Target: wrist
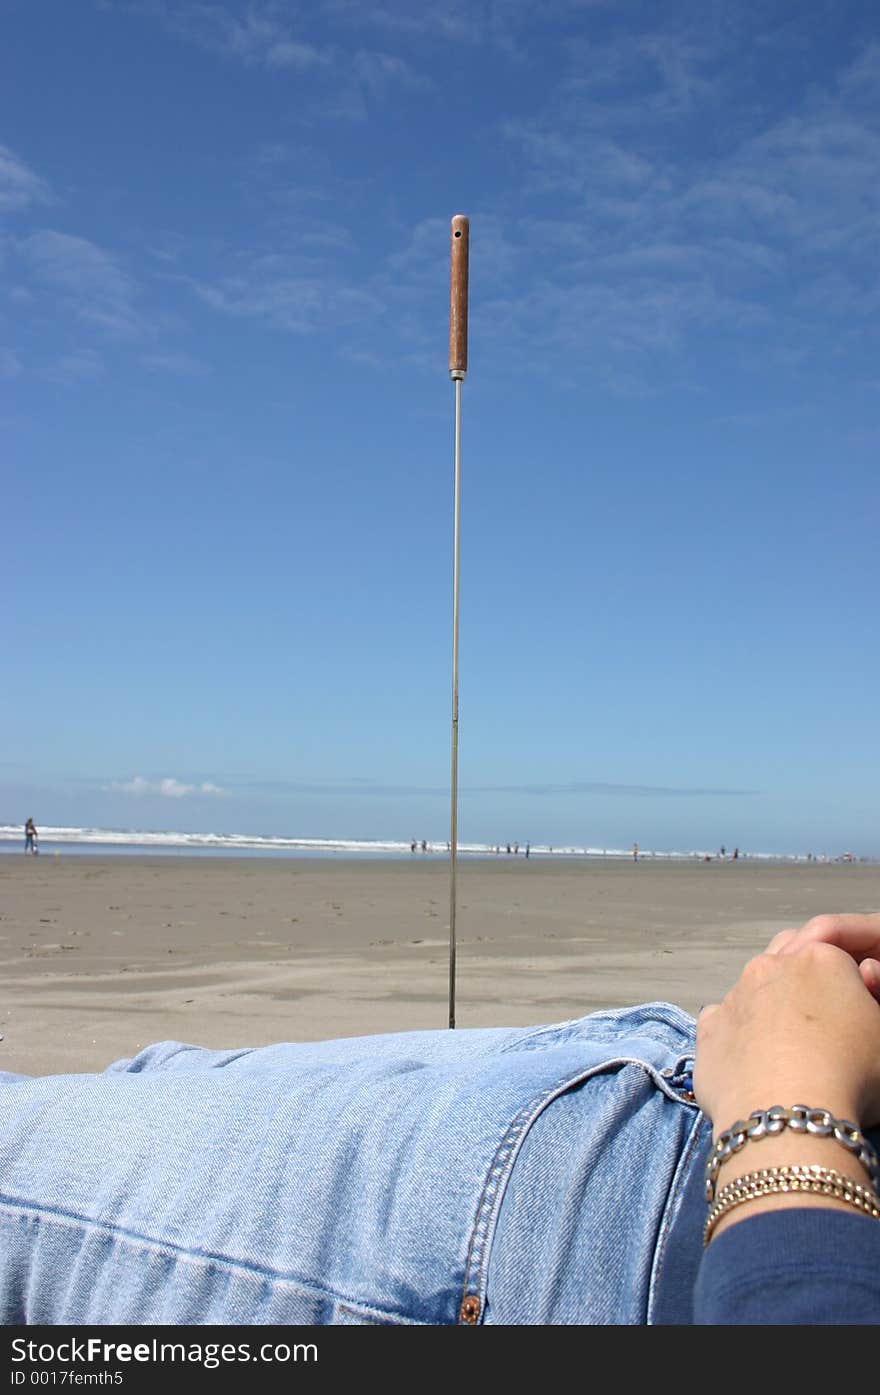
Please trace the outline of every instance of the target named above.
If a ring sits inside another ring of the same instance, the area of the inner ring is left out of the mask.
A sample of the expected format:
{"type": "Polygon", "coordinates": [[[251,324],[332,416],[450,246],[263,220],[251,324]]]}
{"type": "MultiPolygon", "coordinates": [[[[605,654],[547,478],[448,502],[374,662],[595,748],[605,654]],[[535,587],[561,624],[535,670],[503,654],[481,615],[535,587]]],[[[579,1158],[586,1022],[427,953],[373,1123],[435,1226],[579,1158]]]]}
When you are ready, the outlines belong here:
{"type": "Polygon", "coordinates": [[[791,1107],[795,1102],[819,1100],[823,1108],[836,1119],[847,1121],[860,1128],[862,1109],[857,1093],[835,1081],[824,1085],[820,1079],[807,1082],[797,1080],[781,1083],[759,1083],[754,1087],[747,1087],[728,1092],[713,1103],[712,1122],[714,1140],[737,1120],[748,1120],[751,1113],[758,1110],[767,1110],[770,1106],[762,1101],[778,1101],[786,1107],[791,1107]]]}
{"type": "Polygon", "coordinates": [[[776,1150],[782,1161],[788,1161],[791,1138],[811,1151],[820,1143],[837,1145],[867,1170],[872,1185],[880,1193],[880,1158],[867,1137],[852,1121],[834,1115],[826,1108],[796,1103],[790,1106],[773,1105],[765,1109],[753,1110],[746,1119],[740,1118],[717,1134],[706,1167],[706,1200],[712,1202],[720,1169],[745,1147],[760,1144],[764,1149],[764,1158],[776,1150]],[[781,1150],[773,1149],[781,1141],[781,1150]]]}
{"type": "Polygon", "coordinates": [[[880,1202],[880,1158],[860,1129],[851,1121],[828,1110],[795,1104],[756,1111],[717,1131],[706,1169],[706,1200],[712,1217],[706,1239],[738,1220],[765,1210],[799,1206],[831,1206],[843,1210],[862,1205],[851,1193],[872,1197],[870,1215],[880,1215],[874,1204],[880,1202]],[[817,1181],[816,1172],[829,1174],[817,1181]]]}
{"type": "Polygon", "coordinates": [[[715,1204],[709,1209],[704,1228],[704,1245],[708,1244],[712,1237],[736,1222],[767,1211],[797,1208],[834,1210],[880,1221],[880,1197],[870,1184],[857,1181],[849,1175],[821,1165],[800,1163],[759,1168],[733,1179],[717,1192],[715,1204]]]}

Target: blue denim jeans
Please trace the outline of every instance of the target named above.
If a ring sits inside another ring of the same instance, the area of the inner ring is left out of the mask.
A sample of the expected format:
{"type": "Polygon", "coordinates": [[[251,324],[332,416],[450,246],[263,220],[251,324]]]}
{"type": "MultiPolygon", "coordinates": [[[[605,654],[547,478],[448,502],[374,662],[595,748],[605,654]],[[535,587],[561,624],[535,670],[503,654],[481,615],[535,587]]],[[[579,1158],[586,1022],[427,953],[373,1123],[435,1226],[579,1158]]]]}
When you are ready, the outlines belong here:
{"type": "Polygon", "coordinates": [[[24,1078],[0,1073],[0,1320],[6,1324],[266,1324],[645,1323],[654,1320],[670,1236],[709,1129],[688,1093],[695,1023],[670,1004],[655,1003],[539,1028],[435,1031],[223,1051],[163,1042],[99,1075],[24,1078]]]}

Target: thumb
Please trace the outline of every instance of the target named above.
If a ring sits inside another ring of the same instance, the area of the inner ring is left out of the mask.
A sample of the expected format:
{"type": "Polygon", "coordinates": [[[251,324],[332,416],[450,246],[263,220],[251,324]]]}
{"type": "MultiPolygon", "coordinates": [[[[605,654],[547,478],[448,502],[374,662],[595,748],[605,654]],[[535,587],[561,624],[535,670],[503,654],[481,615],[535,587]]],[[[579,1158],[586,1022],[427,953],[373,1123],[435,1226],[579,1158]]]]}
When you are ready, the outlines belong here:
{"type": "Polygon", "coordinates": [[[876,999],[880,1000],[880,962],[874,959],[864,959],[859,966],[859,970],[864,983],[868,990],[876,999]]]}

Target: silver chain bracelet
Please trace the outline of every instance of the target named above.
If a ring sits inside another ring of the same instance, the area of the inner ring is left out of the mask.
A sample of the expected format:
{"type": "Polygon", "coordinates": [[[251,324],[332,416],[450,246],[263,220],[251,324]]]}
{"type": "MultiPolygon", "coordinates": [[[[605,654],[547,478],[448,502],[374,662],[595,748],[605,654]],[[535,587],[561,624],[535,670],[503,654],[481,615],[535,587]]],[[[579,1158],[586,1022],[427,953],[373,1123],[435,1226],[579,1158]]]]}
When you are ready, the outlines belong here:
{"type": "Polygon", "coordinates": [[[739,1120],[718,1136],[707,1163],[705,1193],[707,1204],[714,1201],[717,1177],[721,1166],[748,1142],[779,1134],[787,1127],[796,1132],[832,1138],[856,1156],[868,1174],[874,1191],[880,1194],[880,1160],[876,1151],[860,1129],[850,1121],[837,1119],[828,1110],[797,1104],[789,1108],[775,1105],[765,1110],[752,1111],[747,1120],[739,1120]]]}

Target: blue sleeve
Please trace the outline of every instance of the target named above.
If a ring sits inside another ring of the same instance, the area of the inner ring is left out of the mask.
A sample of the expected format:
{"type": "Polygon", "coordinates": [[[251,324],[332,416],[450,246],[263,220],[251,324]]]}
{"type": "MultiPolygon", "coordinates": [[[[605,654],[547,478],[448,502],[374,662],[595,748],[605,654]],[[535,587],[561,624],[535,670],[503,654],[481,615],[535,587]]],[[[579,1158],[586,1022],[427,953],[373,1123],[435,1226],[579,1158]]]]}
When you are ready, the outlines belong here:
{"type": "Polygon", "coordinates": [[[694,1301],[694,1322],[699,1325],[870,1325],[880,1323],[880,1220],[827,1208],[798,1208],[770,1212],[737,1222],[711,1241],[700,1262],[694,1301]]]}

